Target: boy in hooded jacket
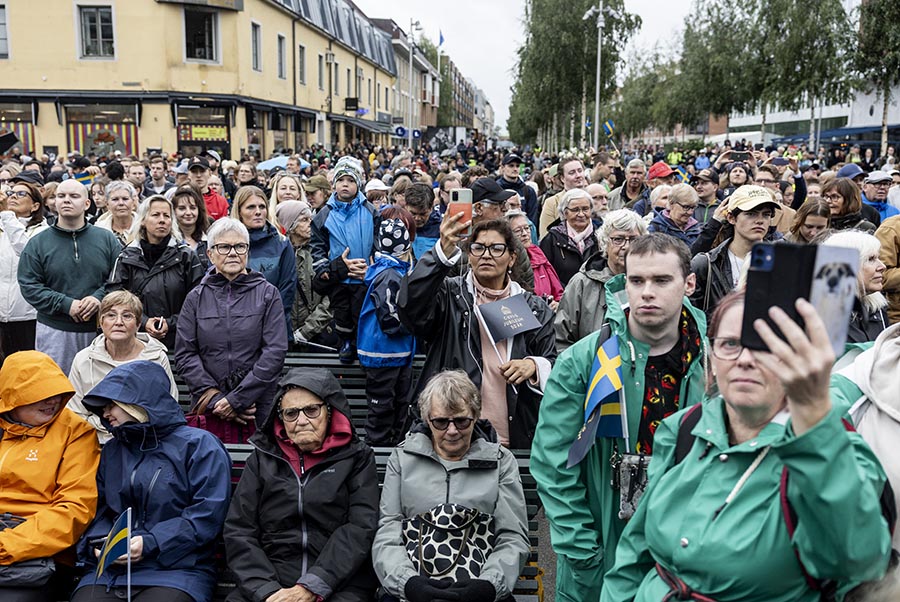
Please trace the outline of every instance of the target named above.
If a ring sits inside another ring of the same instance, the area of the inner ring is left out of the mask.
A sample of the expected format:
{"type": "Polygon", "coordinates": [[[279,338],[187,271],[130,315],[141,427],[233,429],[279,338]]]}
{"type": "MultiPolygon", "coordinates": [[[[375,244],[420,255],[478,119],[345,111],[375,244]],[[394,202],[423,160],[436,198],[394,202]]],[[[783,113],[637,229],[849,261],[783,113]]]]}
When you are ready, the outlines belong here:
{"type": "Polygon", "coordinates": [[[368,409],[366,424],[366,437],[368,445],[392,447],[403,434],[401,430],[405,421],[412,374],[412,360],[415,348],[415,338],[400,321],[397,309],[397,301],[403,277],[410,271],[412,241],[415,237],[415,226],[412,216],[405,209],[391,207],[383,212],[376,243],[375,261],[367,270],[365,281],[368,288],[360,316],[357,342],[359,362],[365,368],[368,409]]]}

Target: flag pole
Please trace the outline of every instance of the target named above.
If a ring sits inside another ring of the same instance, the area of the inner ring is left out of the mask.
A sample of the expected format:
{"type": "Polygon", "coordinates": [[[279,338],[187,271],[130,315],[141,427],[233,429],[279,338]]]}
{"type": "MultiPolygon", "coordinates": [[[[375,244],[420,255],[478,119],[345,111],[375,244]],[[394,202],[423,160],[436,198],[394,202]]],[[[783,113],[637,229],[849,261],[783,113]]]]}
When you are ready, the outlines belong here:
{"type": "Polygon", "coordinates": [[[625,387],[623,386],[618,392],[621,411],[622,429],[626,452],[631,453],[630,441],[628,425],[627,409],[625,395],[625,387]]]}
{"type": "MultiPolygon", "coordinates": [[[[474,306],[474,310],[478,320],[485,332],[496,354],[501,365],[506,363],[500,354],[493,337],[476,303],[474,306]]],[[[516,395],[518,395],[518,391],[514,384],[508,383],[516,395]]]]}
{"type": "Polygon", "coordinates": [[[130,542],[132,535],[132,509],[130,506],[127,510],[127,537],[128,541],[127,556],[127,567],[126,588],[127,602],[132,602],[131,581],[131,553],[130,542]]]}

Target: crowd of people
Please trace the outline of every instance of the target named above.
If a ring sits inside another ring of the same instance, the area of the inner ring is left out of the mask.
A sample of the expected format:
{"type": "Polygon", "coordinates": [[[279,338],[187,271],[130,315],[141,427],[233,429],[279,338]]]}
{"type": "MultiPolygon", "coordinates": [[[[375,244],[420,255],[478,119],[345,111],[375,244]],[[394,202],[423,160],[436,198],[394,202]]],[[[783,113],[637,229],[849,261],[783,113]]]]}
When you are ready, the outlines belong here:
{"type": "Polygon", "coordinates": [[[227,565],[236,583],[231,602],[510,601],[530,550],[525,500],[515,450],[527,453],[557,558],[555,595],[558,600],[894,600],[900,592],[894,568],[900,537],[894,531],[900,470],[893,444],[899,434],[900,175],[892,148],[886,156],[729,144],[688,152],[653,147],[553,154],[534,148],[497,151],[467,140],[445,159],[428,146],[413,150],[356,144],[330,154],[318,146],[289,156],[283,169],[260,170],[253,159],[225,160],[218,154],[9,159],[0,166],[0,431],[0,598],[17,602],[116,600],[123,596],[127,563],[136,602],[209,601],[218,580],[215,542],[224,539],[227,565]],[[840,247],[858,250],[860,261],[844,354],[833,353],[822,319],[806,300],[797,300],[798,321],[777,309],[753,327],[770,352],[753,351],[740,343],[749,252],[759,242],[840,247]],[[329,353],[364,370],[368,415],[358,429],[340,380],[327,368],[284,369],[291,351],[329,353]],[[134,512],[128,550],[99,576],[94,570],[108,530],[128,507],[134,512]],[[227,444],[252,444],[240,481],[233,485],[227,444]],[[462,187],[471,191],[471,215],[452,210],[451,192],[462,187]],[[380,488],[373,447],[392,448],[380,488]],[[178,379],[189,389],[190,407],[179,406],[178,379]],[[618,393],[591,405],[608,380],[618,393]],[[420,375],[412,369],[417,353],[426,357],[420,375]]]}

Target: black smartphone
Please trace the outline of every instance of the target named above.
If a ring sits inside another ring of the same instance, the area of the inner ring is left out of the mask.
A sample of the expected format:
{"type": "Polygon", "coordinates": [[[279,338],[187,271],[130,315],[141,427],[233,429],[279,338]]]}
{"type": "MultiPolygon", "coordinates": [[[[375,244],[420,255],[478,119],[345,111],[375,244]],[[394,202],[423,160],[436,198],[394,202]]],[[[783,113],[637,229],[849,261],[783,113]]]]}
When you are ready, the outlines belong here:
{"type": "Polygon", "coordinates": [[[782,157],[777,157],[772,160],[772,164],[776,166],[785,166],[789,164],[789,159],[782,157]]]}
{"type": "Polygon", "coordinates": [[[106,541],[107,537],[100,537],[102,538],[89,539],[88,544],[91,548],[98,549],[102,548],[106,541]]]}
{"type": "Polygon", "coordinates": [[[804,298],[814,305],[826,327],[832,347],[837,356],[843,352],[849,325],[849,318],[857,290],[857,273],[859,265],[859,253],[854,249],[817,245],[807,245],[756,243],[750,253],[745,302],[740,342],[746,348],[769,351],[752,324],[758,319],[764,319],[777,335],[785,341],[785,336],[768,316],[770,307],[779,307],[803,328],[805,324],[795,308],[796,299],[804,298]]]}
{"type": "Polygon", "coordinates": [[[748,161],[750,158],[750,153],[745,151],[732,151],[730,158],[733,161],[748,161]]]}

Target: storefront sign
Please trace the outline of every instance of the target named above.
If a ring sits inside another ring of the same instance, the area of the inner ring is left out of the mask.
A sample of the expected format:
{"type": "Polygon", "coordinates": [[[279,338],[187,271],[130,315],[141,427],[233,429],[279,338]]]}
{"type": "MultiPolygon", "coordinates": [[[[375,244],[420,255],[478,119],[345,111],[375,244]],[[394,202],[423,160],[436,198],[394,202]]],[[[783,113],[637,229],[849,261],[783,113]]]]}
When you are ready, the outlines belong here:
{"type": "Polygon", "coordinates": [[[239,11],[243,10],[244,0],[157,0],[157,2],[164,3],[186,4],[239,11]]]}
{"type": "Polygon", "coordinates": [[[208,141],[228,141],[228,127],[224,126],[210,125],[179,125],[178,130],[179,140],[208,141]]]}

